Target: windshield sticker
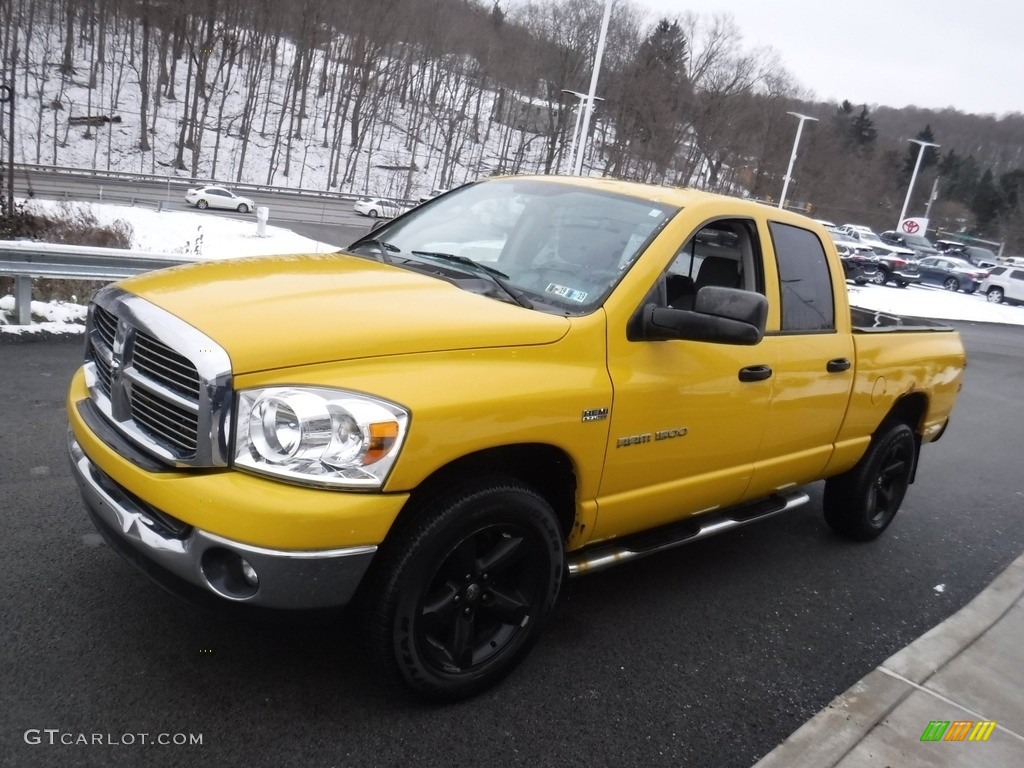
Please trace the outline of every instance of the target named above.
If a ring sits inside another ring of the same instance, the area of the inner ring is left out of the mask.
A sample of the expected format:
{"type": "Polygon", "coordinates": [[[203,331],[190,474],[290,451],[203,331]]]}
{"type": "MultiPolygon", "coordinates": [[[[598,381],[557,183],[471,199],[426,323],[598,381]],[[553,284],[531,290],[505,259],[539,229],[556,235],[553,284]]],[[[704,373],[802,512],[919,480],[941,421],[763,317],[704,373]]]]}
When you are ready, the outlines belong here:
{"type": "Polygon", "coordinates": [[[552,283],[549,283],[544,291],[551,293],[576,303],[583,303],[587,297],[588,293],[552,283]]]}
{"type": "Polygon", "coordinates": [[[657,218],[663,215],[662,211],[658,209],[652,209],[648,214],[649,217],[657,218]]]}

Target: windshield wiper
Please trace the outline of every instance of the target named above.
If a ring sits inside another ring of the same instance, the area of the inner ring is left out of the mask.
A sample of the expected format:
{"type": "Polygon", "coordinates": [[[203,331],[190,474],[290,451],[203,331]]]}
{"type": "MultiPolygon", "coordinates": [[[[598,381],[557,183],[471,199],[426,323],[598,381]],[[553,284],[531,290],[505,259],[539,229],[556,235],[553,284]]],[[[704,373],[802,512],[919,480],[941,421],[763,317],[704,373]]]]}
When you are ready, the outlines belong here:
{"type": "Polygon", "coordinates": [[[533,309],[534,305],[528,298],[505,282],[510,276],[497,269],[463,256],[441,252],[415,250],[410,253],[415,256],[430,258],[471,268],[478,274],[485,276],[501,289],[519,305],[528,309],[533,309]]]}
{"type": "Polygon", "coordinates": [[[354,251],[358,248],[364,245],[374,245],[377,249],[377,260],[383,263],[388,262],[388,253],[400,253],[400,248],[386,241],[376,238],[368,238],[357,241],[346,250],[354,251]]]}

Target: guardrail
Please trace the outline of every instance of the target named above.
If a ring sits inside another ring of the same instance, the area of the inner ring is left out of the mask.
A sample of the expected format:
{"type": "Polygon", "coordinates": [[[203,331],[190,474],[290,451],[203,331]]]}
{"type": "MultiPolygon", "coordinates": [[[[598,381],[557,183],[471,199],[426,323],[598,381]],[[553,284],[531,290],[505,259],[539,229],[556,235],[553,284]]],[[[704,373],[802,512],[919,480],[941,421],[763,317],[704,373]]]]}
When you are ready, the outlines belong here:
{"type": "Polygon", "coordinates": [[[120,180],[180,186],[181,188],[212,185],[225,186],[240,192],[278,194],[299,197],[313,197],[348,202],[352,202],[367,197],[384,200],[400,204],[415,204],[418,200],[410,200],[373,195],[363,195],[347,192],[259,184],[224,182],[215,180],[170,174],[162,175],[145,174],[111,170],[111,171],[20,163],[15,163],[14,170],[30,181],[31,174],[63,175],[89,178],[97,181],[110,180],[120,180]]]}
{"type": "Polygon", "coordinates": [[[0,241],[0,274],[15,277],[15,325],[31,325],[31,290],[32,280],[39,277],[90,280],[115,280],[162,268],[195,262],[196,257],[186,254],[172,254],[135,251],[121,249],[52,244],[27,241],[0,241]]]}

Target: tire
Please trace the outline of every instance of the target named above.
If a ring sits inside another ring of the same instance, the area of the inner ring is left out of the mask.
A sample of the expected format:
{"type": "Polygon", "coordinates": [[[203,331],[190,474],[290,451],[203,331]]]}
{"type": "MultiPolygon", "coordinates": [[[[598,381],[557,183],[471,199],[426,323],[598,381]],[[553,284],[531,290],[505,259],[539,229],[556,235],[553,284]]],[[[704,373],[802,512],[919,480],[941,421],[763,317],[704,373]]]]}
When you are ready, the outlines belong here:
{"type": "Polygon", "coordinates": [[[238,205],[237,210],[240,213],[244,214],[249,212],[249,206],[243,203],[238,205]]]}
{"type": "Polygon", "coordinates": [[[824,497],[824,514],[827,524],[841,536],[859,541],[868,541],[877,537],[889,526],[901,505],[914,471],[917,455],[917,443],[913,430],[906,424],[901,422],[892,424],[875,435],[862,459],[851,470],[826,481],[824,497]]]}
{"type": "Polygon", "coordinates": [[[377,218],[379,214],[377,210],[372,208],[368,211],[367,215],[371,218],[377,218]]]}
{"type": "Polygon", "coordinates": [[[908,287],[909,283],[907,281],[897,280],[895,285],[899,288],[904,288],[908,287]]]}
{"type": "Polygon", "coordinates": [[[998,304],[1002,303],[1004,296],[1003,289],[996,287],[988,289],[986,296],[988,302],[998,304]]]}
{"type": "Polygon", "coordinates": [[[521,662],[540,634],[555,605],[565,577],[564,545],[559,523],[550,505],[532,490],[516,481],[493,478],[464,485],[423,508],[382,551],[359,602],[370,654],[378,668],[422,698],[448,702],[469,697],[499,682],[521,662]]]}
{"type": "Polygon", "coordinates": [[[876,275],[871,278],[871,282],[875,284],[880,286],[885,285],[889,278],[887,270],[881,267],[878,267],[876,275]]]}
{"type": "Polygon", "coordinates": [[[943,283],[943,287],[947,290],[954,292],[958,291],[960,288],[960,284],[958,280],[953,277],[948,277],[943,283]]]}
{"type": "Polygon", "coordinates": [[[208,208],[208,202],[205,200],[201,200],[197,201],[196,206],[199,209],[204,210],[208,208]]]}

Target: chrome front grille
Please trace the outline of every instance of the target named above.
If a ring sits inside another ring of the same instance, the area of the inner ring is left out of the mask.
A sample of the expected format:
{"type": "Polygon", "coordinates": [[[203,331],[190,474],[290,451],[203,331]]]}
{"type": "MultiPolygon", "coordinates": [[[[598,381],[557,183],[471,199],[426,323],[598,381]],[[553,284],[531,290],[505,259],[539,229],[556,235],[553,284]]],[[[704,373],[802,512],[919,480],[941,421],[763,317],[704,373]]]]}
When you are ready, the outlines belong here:
{"type": "Polygon", "coordinates": [[[175,466],[226,466],[231,383],[230,362],[226,353],[211,339],[160,308],[110,285],[97,294],[90,314],[85,372],[91,398],[99,409],[121,432],[142,448],[175,466]]]}
{"type": "Polygon", "coordinates": [[[140,373],[188,398],[198,401],[201,384],[200,376],[193,363],[185,357],[147,334],[139,332],[136,336],[133,359],[134,366],[140,373]]]}
{"type": "Polygon", "coordinates": [[[194,457],[197,448],[198,428],[198,416],[187,409],[181,408],[149,392],[142,386],[133,387],[130,403],[130,413],[137,426],[157,441],[176,447],[183,453],[183,457],[194,457]]]}

